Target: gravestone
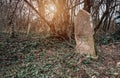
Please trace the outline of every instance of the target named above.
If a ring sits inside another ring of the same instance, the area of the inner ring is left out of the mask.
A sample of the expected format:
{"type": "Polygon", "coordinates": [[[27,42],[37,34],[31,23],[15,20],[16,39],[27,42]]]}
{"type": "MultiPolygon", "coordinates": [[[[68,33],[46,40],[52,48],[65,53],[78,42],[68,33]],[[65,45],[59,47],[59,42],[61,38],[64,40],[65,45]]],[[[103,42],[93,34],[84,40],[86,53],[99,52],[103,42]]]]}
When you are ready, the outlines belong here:
{"type": "Polygon", "coordinates": [[[76,30],[74,30],[76,45],[76,52],[80,53],[81,54],[85,54],[94,56],[95,55],[94,40],[93,36],[94,32],[93,22],[92,21],[91,14],[84,10],[80,10],[78,13],[74,22],[75,24],[75,28],[74,29],[76,30]]]}

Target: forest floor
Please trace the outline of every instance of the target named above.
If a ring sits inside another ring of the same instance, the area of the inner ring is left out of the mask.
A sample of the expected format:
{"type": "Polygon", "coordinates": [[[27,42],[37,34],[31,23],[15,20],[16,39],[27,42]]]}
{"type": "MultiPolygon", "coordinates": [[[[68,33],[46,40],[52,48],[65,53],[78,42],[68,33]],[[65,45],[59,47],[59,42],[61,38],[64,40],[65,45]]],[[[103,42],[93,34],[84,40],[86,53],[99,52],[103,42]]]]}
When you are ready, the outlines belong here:
{"type": "MultiPolygon", "coordinates": [[[[90,57],[85,57],[85,55],[81,55],[75,52],[74,48],[67,44],[69,43],[60,39],[50,37],[46,38],[25,38],[20,37],[12,39],[10,38],[8,38],[8,34],[2,33],[0,33],[0,78],[120,78],[120,42],[109,43],[109,44],[97,46],[98,52],[98,60],[95,60],[90,57]]],[[[75,46],[75,42],[73,41],[72,41],[71,45],[75,46]]]]}

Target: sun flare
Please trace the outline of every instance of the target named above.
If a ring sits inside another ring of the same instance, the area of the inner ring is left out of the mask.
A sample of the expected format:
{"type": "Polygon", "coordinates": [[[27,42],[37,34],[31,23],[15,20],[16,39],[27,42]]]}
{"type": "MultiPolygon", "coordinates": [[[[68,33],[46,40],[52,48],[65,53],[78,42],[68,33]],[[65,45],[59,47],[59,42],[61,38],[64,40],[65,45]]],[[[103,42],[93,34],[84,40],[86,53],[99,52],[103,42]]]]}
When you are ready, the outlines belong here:
{"type": "Polygon", "coordinates": [[[48,5],[48,9],[51,13],[55,13],[56,12],[56,8],[55,5],[50,4],[48,5]]]}
{"type": "Polygon", "coordinates": [[[45,11],[46,19],[50,21],[51,19],[52,21],[52,19],[55,14],[57,10],[55,5],[53,4],[49,4],[45,5],[45,11]]]}

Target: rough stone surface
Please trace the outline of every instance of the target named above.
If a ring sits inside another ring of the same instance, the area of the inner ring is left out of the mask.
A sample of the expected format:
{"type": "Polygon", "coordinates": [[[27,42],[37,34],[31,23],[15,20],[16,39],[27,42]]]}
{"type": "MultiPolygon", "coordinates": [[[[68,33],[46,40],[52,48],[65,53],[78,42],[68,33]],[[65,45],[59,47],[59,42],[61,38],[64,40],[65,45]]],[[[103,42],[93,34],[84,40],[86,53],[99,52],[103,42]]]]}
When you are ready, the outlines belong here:
{"type": "Polygon", "coordinates": [[[76,51],[80,53],[81,54],[95,55],[94,41],[93,36],[94,32],[93,29],[94,31],[92,20],[90,13],[89,13],[84,10],[80,10],[77,15],[75,21],[75,31],[74,29],[75,33],[76,47],[76,51]]]}

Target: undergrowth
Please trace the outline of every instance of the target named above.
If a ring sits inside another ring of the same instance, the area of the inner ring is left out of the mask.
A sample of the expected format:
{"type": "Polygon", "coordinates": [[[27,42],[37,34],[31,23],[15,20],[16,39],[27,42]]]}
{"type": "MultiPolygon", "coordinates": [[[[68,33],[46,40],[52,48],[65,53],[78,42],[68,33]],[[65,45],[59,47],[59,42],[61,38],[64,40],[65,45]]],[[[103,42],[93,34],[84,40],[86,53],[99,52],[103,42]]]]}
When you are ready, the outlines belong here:
{"type": "MultiPolygon", "coordinates": [[[[70,46],[67,44],[68,42],[60,40],[55,38],[48,37],[44,39],[40,38],[17,38],[13,39],[7,38],[0,39],[0,69],[0,78],[87,78],[96,77],[100,78],[101,76],[101,75],[105,77],[110,75],[113,78],[117,77],[119,75],[118,72],[120,72],[119,69],[119,67],[114,66],[112,70],[111,67],[107,69],[104,69],[104,67],[101,67],[102,63],[101,58],[99,58],[98,62],[97,60],[93,60],[93,59],[84,55],[81,55],[75,52],[74,48],[70,46]]],[[[75,46],[75,42],[73,41],[72,45],[75,46]]]]}
{"type": "Polygon", "coordinates": [[[101,35],[96,34],[95,39],[96,39],[96,43],[103,45],[106,45],[111,43],[120,42],[120,31],[118,31],[118,32],[106,34],[99,34],[101,35]]]}

